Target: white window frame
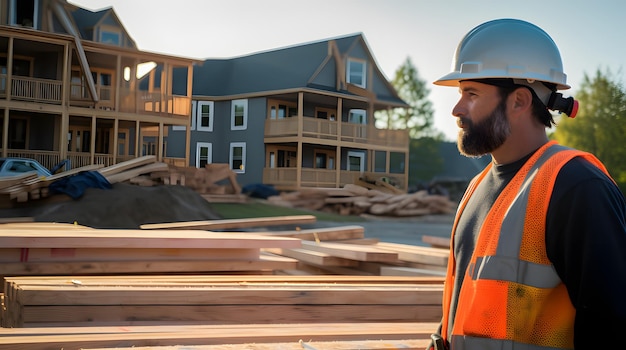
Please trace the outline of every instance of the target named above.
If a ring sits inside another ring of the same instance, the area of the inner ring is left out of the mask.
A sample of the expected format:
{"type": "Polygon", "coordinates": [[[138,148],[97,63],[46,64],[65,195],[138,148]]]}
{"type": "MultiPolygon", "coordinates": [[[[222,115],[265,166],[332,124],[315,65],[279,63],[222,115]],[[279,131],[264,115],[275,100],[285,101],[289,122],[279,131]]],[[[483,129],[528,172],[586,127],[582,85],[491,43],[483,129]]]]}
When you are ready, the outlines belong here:
{"type": "Polygon", "coordinates": [[[346,169],[350,171],[349,166],[350,168],[350,161],[349,161],[351,157],[359,158],[360,160],[359,168],[360,168],[359,172],[363,173],[365,168],[365,155],[363,152],[349,151],[348,150],[347,157],[347,161],[346,165],[347,165],[346,169]]]}
{"type": "Polygon", "coordinates": [[[246,143],[244,142],[232,142],[231,144],[230,142],[229,159],[229,165],[232,171],[236,173],[245,173],[246,167],[246,143]],[[234,169],[233,167],[234,155],[234,149],[238,147],[242,147],[242,157],[241,162],[242,160],[241,168],[239,169],[234,169]]]}
{"type": "Polygon", "coordinates": [[[246,99],[240,99],[238,100],[233,100],[231,103],[231,130],[243,130],[247,129],[248,104],[248,100],[246,99]],[[236,106],[243,106],[243,125],[235,125],[235,112],[236,106]]]}
{"type": "MultiPolygon", "coordinates": [[[[196,102],[198,101],[192,101],[192,105],[191,109],[192,113],[191,118],[191,129],[192,131],[195,130],[196,107],[196,102]]],[[[173,126],[172,127],[172,131],[184,131],[186,130],[186,126],[179,125],[175,125],[173,126]]]]}
{"type": "Polygon", "coordinates": [[[196,120],[195,126],[198,131],[213,132],[214,112],[214,101],[198,101],[197,105],[196,120]],[[209,106],[209,119],[208,126],[203,126],[201,122],[202,120],[202,110],[203,106],[209,106]]]}
{"type": "Polygon", "coordinates": [[[211,164],[212,162],[212,143],[202,142],[197,142],[196,147],[196,159],[195,164],[196,168],[200,168],[200,160],[201,162],[200,156],[201,152],[199,151],[203,148],[208,148],[207,160],[207,164],[211,164]]]}
{"type": "Polygon", "coordinates": [[[348,58],[347,64],[346,75],[346,81],[351,84],[358,86],[362,88],[366,88],[367,84],[367,62],[364,60],[356,59],[352,58],[348,58]],[[360,73],[361,79],[361,83],[357,83],[353,82],[351,78],[354,72],[354,76],[355,75],[360,73]],[[360,72],[355,68],[356,64],[362,65],[362,68],[360,72]]]}
{"type": "Polygon", "coordinates": [[[367,124],[367,111],[364,109],[350,109],[348,113],[348,122],[351,123],[363,125],[367,124]],[[356,120],[355,116],[358,117],[360,116],[361,118],[360,122],[356,120]]]}

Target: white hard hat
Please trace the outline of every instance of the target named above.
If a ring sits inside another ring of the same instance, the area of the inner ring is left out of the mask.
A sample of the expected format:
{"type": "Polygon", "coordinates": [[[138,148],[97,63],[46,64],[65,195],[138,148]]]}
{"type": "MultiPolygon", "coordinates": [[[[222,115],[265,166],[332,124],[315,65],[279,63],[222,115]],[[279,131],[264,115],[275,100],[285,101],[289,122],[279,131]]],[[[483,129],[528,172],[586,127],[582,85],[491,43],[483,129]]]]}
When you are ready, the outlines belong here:
{"type": "Polygon", "coordinates": [[[566,83],[566,76],[564,72],[559,50],[554,42],[548,34],[540,28],[530,23],[515,19],[498,19],[481,24],[470,31],[460,42],[455,53],[452,66],[453,71],[437,80],[433,84],[445,86],[458,86],[459,81],[463,80],[501,78],[525,79],[530,85],[536,81],[550,83],[556,85],[557,91],[571,88],[566,83]]]}

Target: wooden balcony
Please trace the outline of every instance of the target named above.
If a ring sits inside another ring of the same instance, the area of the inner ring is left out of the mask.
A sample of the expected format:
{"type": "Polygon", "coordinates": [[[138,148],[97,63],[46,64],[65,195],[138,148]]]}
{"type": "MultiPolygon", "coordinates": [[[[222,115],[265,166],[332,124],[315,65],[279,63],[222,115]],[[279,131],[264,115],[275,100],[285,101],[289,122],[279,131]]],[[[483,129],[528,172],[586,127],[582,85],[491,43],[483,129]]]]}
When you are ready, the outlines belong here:
{"type": "MultiPolygon", "coordinates": [[[[362,172],[341,170],[339,172],[339,181],[337,181],[337,170],[307,168],[303,168],[301,172],[301,180],[300,187],[340,188],[347,184],[353,184],[362,174],[362,172]]],[[[297,179],[297,173],[298,169],[294,167],[283,167],[279,168],[263,168],[263,183],[273,185],[280,190],[298,190],[297,179]]],[[[401,184],[405,184],[405,174],[375,173],[367,173],[373,174],[377,177],[384,177],[393,178],[401,184]]]]}
{"type": "MultiPolygon", "coordinates": [[[[191,100],[188,96],[170,95],[164,95],[159,92],[133,91],[126,89],[120,89],[121,99],[118,112],[145,114],[155,114],[186,117],[190,114],[191,100]]],[[[62,81],[18,76],[13,76],[11,82],[11,99],[15,100],[57,104],[62,104],[62,81]]],[[[97,85],[96,90],[100,99],[95,105],[86,88],[78,84],[71,84],[70,89],[70,105],[82,107],[90,107],[95,106],[102,109],[115,110],[115,89],[109,86],[97,85]]],[[[0,97],[6,97],[8,83],[6,74],[0,74],[0,97]]]]}
{"type": "Polygon", "coordinates": [[[372,125],[357,124],[344,122],[333,121],[309,117],[292,117],[283,119],[266,119],[265,124],[265,137],[291,137],[298,136],[339,141],[390,147],[404,148],[408,147],[409,138],[407,130],[398,130],[378,129],[372,125]],[[299,119],[302,118],[302,131],[299,130],[299,119]]]}

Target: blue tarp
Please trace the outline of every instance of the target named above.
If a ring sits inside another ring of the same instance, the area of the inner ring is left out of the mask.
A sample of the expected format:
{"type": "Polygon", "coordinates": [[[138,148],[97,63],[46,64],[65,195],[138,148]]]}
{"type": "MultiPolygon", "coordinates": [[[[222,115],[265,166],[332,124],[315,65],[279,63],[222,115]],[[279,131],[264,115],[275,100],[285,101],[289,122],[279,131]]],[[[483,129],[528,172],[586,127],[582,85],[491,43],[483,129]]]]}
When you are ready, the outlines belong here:
{"type": "Polygon", "coordinates": [[[66,194],[74,199],[78,199],[82,197],[87,188],[111,189],[112,185],[108,181],[103,175],[96,171],[84,171],[77,174],[60,179],[51,183],[48,188],[51,194],[58,193],[66,194]]]}

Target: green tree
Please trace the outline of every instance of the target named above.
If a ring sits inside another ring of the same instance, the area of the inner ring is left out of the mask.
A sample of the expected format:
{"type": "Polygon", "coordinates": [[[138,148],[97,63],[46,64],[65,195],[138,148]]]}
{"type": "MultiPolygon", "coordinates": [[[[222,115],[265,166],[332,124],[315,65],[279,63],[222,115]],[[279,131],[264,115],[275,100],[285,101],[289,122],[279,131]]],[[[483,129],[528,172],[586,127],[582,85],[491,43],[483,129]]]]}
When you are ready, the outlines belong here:
{"type": "Polygon", "coordinates": [[[408,108],[396,108],[389,111],[384,111],[378,112],[376,116],[377,124],[380,128],[397,129],[408,129],[410,137],[414,139],[424,136],[437,137],[441,137],[441,133],[434,130],[433,110],[431,101],[427,98],[430,92],[426,86],[426,82],[419,77],[418,69],[414,65],[408,56],[403,64],[396,70],[394,78],[391,83],[398,93],[399,97],[403,99],[409,106],[408,108]]]}
{"type": "Polygon", "coordinates": [[[612,79],[610,71],[602,72],[598,69],[594,77],[589,77],[586,73],[579,91],[575,94],[580,106],[577,116],[573,119],[564,117],[559,120],[557,129],[551,136],[562,144],[592,153],[602,161],[620,187],[623,193],[626,193],[626,147],[624,140],[626,136],[626,92],[622,83],[612,79]]]}

